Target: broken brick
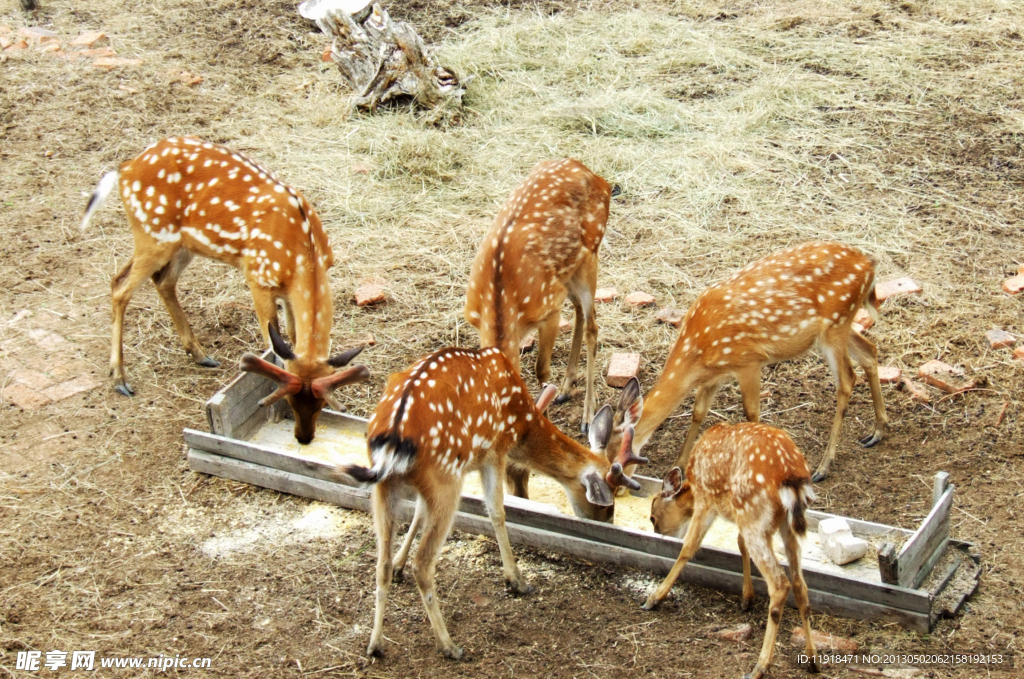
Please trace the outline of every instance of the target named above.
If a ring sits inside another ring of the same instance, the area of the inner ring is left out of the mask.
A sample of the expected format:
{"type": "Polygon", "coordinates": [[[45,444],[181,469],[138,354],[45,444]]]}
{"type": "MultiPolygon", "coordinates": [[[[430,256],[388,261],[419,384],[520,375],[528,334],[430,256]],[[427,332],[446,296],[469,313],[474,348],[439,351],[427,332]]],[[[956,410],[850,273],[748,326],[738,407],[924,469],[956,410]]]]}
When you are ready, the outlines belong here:
{"type": "Polygon", "coordinates": [[[670,307],[664,307],[657,312],[655,316],[655,321],[659,323],[665,323],[670,324],[677,328],[681,326],[685,313],[683,310],[670,307]]]}
{"type": "Polygon", "coordinates": [[[90,49],[86,49],[75,53],[85,57],[112,57],[117,55],[116,51],[109,47],[100,47],[102,48],[90,49]]]}
{"type": "Polygon", "coordinates": [[[874,323],[874,320],[869,312],[865,308],[860,308],[852,321],[860,326],[860,331],[866,330],[872,327],[874,323]]]}
{"type": "Polygon", "coordinates": [[[901,381],[902,377],[902,371],[900,368],[892,366],[878,366],[878,375],[880,383],[886,384],[889,383],[897,383],[901,381]]]}
{"type": "Polygon", "coordinates": [[[93,62],[92,67],[107,70],[112,70],[116,68],[127,67],[135,67],[143,64],[142,59],[135,59],[108,57],[98,57],[93,62]]]}
{"type": "Polygon", "coordinates": [[[937,360],[931,360],[920,366],[918,373],[918,377],[928,384],[948,393],[955,393],[963,389],[964,372],[962,368],[955,367],[937,360]]]}
{"type": "Polygon", "coordinates": [[[559,323],[559,332],[560,334],[573,329],[575,324],[571,321],[561,316],[559,323]]]}
{"type": "Polygon", "coordinates": [[[356,345],[373,346],[377,344],[375,337],[372,333],[364,333],[351,338],[350,342],[356,345]]]}
{"type": "Polygon", "coordinates": [[[716,636],[724,640],[736,642],[738,643],[747,641],[752,635],[753,629],[749,623],[744,623],[732,628],[723,629],[715,632],[716,636]]]}
{"type": "Polygon", "coordinates": [[[875,295],[877,300],[881,302],[891,297],[912,294],[916,294],[921,292],[921,288],[916,281],[908,277],[904,277],[878,283],[875,288],[875,295]]]}
{"type": "Polygon", "coordinates": [[[640,366],[640,355],[636,353],[615,353],[610,359],[606,381],[609,386],[619,388],[623,387],[628,383],[630,379],[637,376],[640,366]]]}
{"type": "Polygon", "coordinates": [[[171,69],[167,74],[173,82],[174,81],[181,82],[190,86],[194,86],[203,83],[203,77],[192,73],[186,70],[171,69]]]}
{"type": "Polygon", "coordinates": [[[85,375],[81,375],[71,380],[66,381],[45,389],[41,393],[52,401],[60,401],[80,393],[88,391],[101,385],[90,377],[85,375]]]}
{"type": "Polygon", "coordinates": [[[1022,264],[1018,266],[1018,274],[1024,274],[1024,264],[1022,264]]]}
{"type": "Polygon", "coordinates": [[[30,44],[38,45],[48,43],[59,43],[59,36],[51,30],[36,27],[24,27],[19,30],[19,35],[25,39],[30,44]]]}
{"type": "Polygon", "coordinates": [[[39,44],[39,51],[44,52],[49,52],[63,54],[60,43],[55,42],[39,44]]]}
{"type": "Polygon", "coordinates": [[[30,388],[36,391],[40,391],[52,385],[53,381],[43,373],[39,371],[27,369],[18,369],[12,375],[12,381],[30,388]]]}
{"type": "Polygon", "coordinates": [[[28,49],[28,43],[24,40],[20,40],[4,49],[5,52],[9,52],[20,51],[28,49]]]}
{"type": "Polygon", "coordinates": [[[321,56],[321,61],[327,63],[333,62],[332,50],[334,49],[329,45],[324,47],[321,56]]]}
{"type": "Polygon", "coordinates": [[[911,400],[922,403],[930,403],[930,398],[926,390],[920,385],[904,376],[900,385],[907,393],[911,399],[911,400]]]}
{"type": "Polygon", "coordinates": [[[0,34],[0,50],[3,50],[11,46],[14,43],[11,39],[4,35],[0,34]]]}
{"type": "Polygon", "coordinates": [[[22,384],[14,384],[5,388],[2,393],[2,397],[4,401],[9,401],[26,410],[32,410],[49,403],[49,399],[45,396],[34,390],[22,384]]]}
{"type": "Polygon", "coordinates": [[[0,24],[0,35],[4,36],[8,36],[13,35],[13,29],[10,25],[4,24],[0,24]]]}
{"type": "Polygon", "coordinates": [[[991,348],[995,349],[1008,348],[1013,346],[1016,342],[1016,337],[1008,332],[1001,329],[990,329],[985,335],[990,344],[991,348]]]}
{"type": "Polygon", "coordinates": [[[536,343],[536,339],[535,335],[531,333],[528,336],[524,337],[520,343],[519,350],[520,348],[520,353],[526,353],[530,351],[534,348],[536,343]]]}
{"type": "MultiPolygon", "coordinates": [[[[853,652],[859,649],[859,643],[852,639],[812,630],[811,635],[815,647],[819,652],[824,649],[842,652],[853,652]]],[[[791,644],[795,647],[801,647],[805,646],[806,642],[804,631],[802,627],[794,627],[792,633],[791,644]]]]}
{"type": "Polygon", "coordinates": [[[28,336],[35,342],[38,347],[48,352],[56,352],[64,350],[69,347],[69,343],[62,337],[56,333],[40,328],[34,328],[28,332],[28,336]]]}
{"type": "Polygon", "coordinates": [[[386,299],[384,287],[375,283],[366,283],[357,288],[355,292],[354,297],[357,306],[366,306],[384,303],[386,299]]]}
{"type": "Polygon", "coordinates": [[[83,32],[69,43],[72,47],[77,47],[94,48],[109,44],[109,39],[105,33],[99,32],[83,32]]]}
{"type": "Polygon", "coordinates": [[[1021,347],[1016,347],[1013,351],[1013,358],[1019,360],[1024,360],[1024,346],[1019,346],[1021,347]]]}
{"type": "Polygon", "coordinates": [[[1024,273],[1021,273],[1005,280],[1002,285],[1004,291],[1010,294],[1017,294],[1024,290],[1024,273]]]}
{"type": "Polygon", "coordinates": [[[638,291],[628,294],[625,299],[626,303],[635,308],[639,308],[651,306],[655,305],[655,298],[649,294],[641,291],[638,291]]]}
{"type": "Polygon", "coordinates": [[[595,292],[595,301],[601,303],[608,303],[614,301],[618,296],[618,291],[614,288],[598,288],[595,292]]]}
{"type": "Polygon", "coordinates": [[[350,166],[350,171],[354,174],[369,174],[371,170],[370,166],[362,163],[357,163],[350,166]]]}

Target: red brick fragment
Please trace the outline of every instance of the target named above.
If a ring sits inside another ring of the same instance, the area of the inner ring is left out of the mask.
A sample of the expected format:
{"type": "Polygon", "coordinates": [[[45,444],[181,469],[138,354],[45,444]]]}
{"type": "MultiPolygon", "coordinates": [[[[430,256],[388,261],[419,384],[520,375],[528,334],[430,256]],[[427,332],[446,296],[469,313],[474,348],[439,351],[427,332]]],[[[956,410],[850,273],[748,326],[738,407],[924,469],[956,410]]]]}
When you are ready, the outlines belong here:
{"type": "Polygon", "coordinates": [[[19,30],[19,35],[26,40],[29,44],[38,45],[48,43],[59,43],[59,36],[51,30],[36,27],[24,27],[19,30]]]}
{"type": "Polygon", "coordinates": [[[5,52],[9,52],[20,51],[28,49],[28,45],[26,41],[22,39],[9,46],[4,49],[5,52]]]}
{"type": "Polygon", "coordinates": [[[94,48],[109,44],[109,37],[104,33],[96,31],[97,32],[83,32],[69,43],[73,47],[77,47],[94,48]]]}
{"type": "Polygon", "coordinates": [[[350,166],[350,171],[354,174],[369,174],[371,171],[371,166],[361,163],[356,163],[350,166]]]}
{"type": "Polygon", "coordinates": [[[40,391],[47,388],[53,384],[53,380],[40,371],[28,369],[18,369],[11,376],[13,382],[24,385],[36,391],[40,391]]]}
{"type": "Polygon", "coordinates": [[[636,291],[627,295],[625,299],[626,303],[635,308],[641,308],[655,305],[655,298],[650,294],[640,291],[636,291]]]}
{"type": "Polygon", "coordinates": [[[1005,280],[1002,285],[1004,291],[1010,294],[1017,294],[1024,290],[1024,273],[1021,273],[1005,280]]]}
{"type": "Polygon", "coordinates": [[[609,365],[606,381],[609,386],[619,388],[624,387],[632,377],[637,376],[640,366],[640,355],[636,353],[617,353],[612,355],[609,365]]]}
{"type": "Polygon", "coordinates": [[[1024,346],[1018,346],[1013,351],[1013,358],[1017,360],[1024,360],[1024,346]]]}
{"type": "Polygon", "coordinates": [[[875,293],[877,300],[881,302],[891,297],[896,296],[920,293],[922,289],[917,282],[907,276],[901,278],[893,279],[876,284],[875,293]]]}
{"type": "Polygon", "coordinates": [[[88,49],[82,50],[76,53],[84,57],[112,57],[117,55],[116,51],[109,47],[101,47],[94,49],[88,49]]]}
{"type": "Polygon", "coordinates": [[[1008,332],[1001,329],[990,329],[985,335],[990,344],[991,348],[995,349],[1008,348],[1013,346],[1016,342],[1016,337],[1008,332]]]}
{"type": "Polygon", "coordinates": [[[574,322],[564,318],[565,317],[561,317],[559,323],[559,332],[560,334],[574,329],[574,322]]]}
{"type": "Polygon", "coordinates": [[[964,389],[964,372],[962,368],[952,366],[937,360],[931,360],[919,367],[918,377],[928,384],[948,393],[955,393],[964,389]]]}
{"type": "Polygon", "coordinates": [[[10,25],[4,24],[0,24],[0,35],[5,36],[9,36],[13,35],[13,29],[10,25]]]}
{"type": "MultiPolygon", "coordinates": [[[[812,630],[812,640],[817,650],[820,651],[828,650],[842,652],[853,652],[859,650],[859,643],[852,639],[812,630]]],[[[794,647],[802,647],[806,644],[804,631],[802,627],[793,628],[791,643],[794,647]]]]}
{"type": "Polygon", "coordinates": [[[357,288],[355,292],[354,297],[357,306],[365,306],[383,303],[386,301],[385,291],[383,286],[376,283],[366,283],[357,288]]]}
{"type": "Polygon", "coordinates": [[[752,635],[752,626],[748,623],[744,623],[735,627],[720,630],[715,633],[720,639],[739,643],[747,641],[752,635]]]}
{"type": "Polygon", "coordinates": [[[906,377],[902,378],[901,386],[907,393],[911,399],[911,400],[922,403],[930,403],[930,398],[926,390],[920,385],[906,377]]]}
{"type": "Polygon", "coordinates": [[[892,366],[879,366],[878,371],[879,381],[884,384],[901,382],[902,377],[902,371],[900,368],[892,366]]]}
{"type": "Polygon", "coordinates": [[[683,319],[685,315],[685,311],[680,309],[669,307],[664,307],[657,312],[655,316],[655,321],[659,323],[665,323],[670,324],[677,328],[681,326],[683,319]]]}
{"type": "Polygon", "coordinates": [[[614,288],[598,288],[595,292],[595,301],[601,303],[608,303],[613,301],[618,298],[618,291],[614,288]]]}
{"type": "Polygon", "coordinates": [[[869,312],[865,308],[859,309],[854,318],[853,322],[859,325],[861,329],[860,331],[866,330],[870,328],[874,325],[874,320],[869,312]]]}
{"type": "Polygon", "coordinates": [[[321,59],[322,62],[329,63],[333,62],[332,50],[332,46],[328,45],[329,46],[325,46],[322,52],[321,59]]]}

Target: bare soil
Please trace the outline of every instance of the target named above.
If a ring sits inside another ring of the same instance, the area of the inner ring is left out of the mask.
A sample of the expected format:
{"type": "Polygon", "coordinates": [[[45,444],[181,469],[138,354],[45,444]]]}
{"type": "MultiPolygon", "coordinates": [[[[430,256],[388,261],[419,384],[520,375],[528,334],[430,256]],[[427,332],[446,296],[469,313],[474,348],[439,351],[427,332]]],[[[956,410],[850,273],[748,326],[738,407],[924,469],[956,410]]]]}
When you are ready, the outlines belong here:
{"type": "MultiPolygon", "coordinates": [[[[184,459],[181,428],[206,426],[201,404],[234,374],[237,357],[260,344],[250,301],[239,276],[216,264],[196,262],[178,292],[198,335],[224,366],[210,370],[190,364],[152,287],[142,287],[129,306],[125,360],[138,396],[128,400],[108,389],[109,278],[130,257],[131,241],[119,208],[108,208],[85,234],[77,228],[84,202],[101,174],[163,136],[187,132],[245,149],[300,187],[317,206],[341,262],[332,272],[337,304],[334,344],[345,347],[372,331],[379,343],[364,355],[374,379],[343,394],[351,413],[368,415],[389,372],[444,344],[476,341],[458,319],[465,274],[442,278],[438,266],[464,272],[495,205],[475,204],[470,222],[417,213],[404,196],[451,191],[475,180],[459,169],[471,160],[455,151],[450,176],[418,176],[432,168],[410,162],[357,191],[396,192],[386,220],[353,217],[323,184],[298,179],[347,173],[352,152],[326,167],[305,163],[324,140],[302,137],[319,101],[345,98],[336,73],[319,61],[325,39],[299,17],[292,1],[97,0],[86,4],[48,3],[32,17],[6,2],[0,24],[49,26],[67,41],[83,30],[105,30],[121,56],[143,58],[141,68],[105,72],[35,51],[0,56],[0,385],[11,389],[16,370],[36,370],[56,383],[82,375],[103,385],[33,409],[0,402],[0,670],[13,677],[17,650],[96,650],[99,655],[212,657],[210,676],[516,677],[735,676],[751,669],[763,638],[765,602],[742,614],[737,597],[682,584],[656,613],[638,608],[656,577],[597,566],[556,554],[517,549],[521,564],[538,591],[523,599],[506,595],[494,541],[455,533],[440,560],[438,582],[449,629],[467,654],[458,664],[439,657],[413,583],[393,587],[387,619],[388,654],[377,660],[363,656],[372,621],[375,550],[370,517],[191,472],[184,459]],[[364,311],[349,303],[356,279],[377,267],[392,280],[389,305],[364,311]],[[745,622],[755,625],[749,642],[725,642],[713,632],[745,622]],[[391,249],[384,264],[374,243],[408,229],[408,249],[391,249]],[[204,77],[192,87],[171,74],[184,69],[204,77]],[[431,251],[416,230],[448,248],[431,251]]],[[[895,387],[884,388],[892,428],[885,442],[865,452],[854,441],[871,427],[871,402],[863,382],[857,386],[831,477],[819,485],[819,509],[892,525],[916,526],[929,509],[933,473],[947,470],[957,488],[952,533],[980,545],[982,584],[963,614],[920,638],[897,627],[815,615],[813,626],[875,648],[1013,652],[1019,640],[1024,603],[1024,538],[1019,517],[1024,477],[1024,428],[1021,416],[1022,362],[988,348],[983,332],[996,326],[1021,335],[1022,302],[998,289],[1022,260],[1022,18],[1010,3],[843,2],[827,11],[810,2],[653,3],[653,7],[696,31],[740,31],[767,46],[790,39],[924,45],[893,78],[912,78],[921,100],[887,101],[883,112],[829,111],[830,125],[874,131],[870,160],[880,176],[897,176],[911,166],[921,181],[901,194],[868,188],[855,197],[859,217],[839,216],[869,236],[882,229],[907,245],[878,247],[882,278],[909,272],[927,284],[923,297],[886,302],[882,322],[869,332],[885,362],[912,371],[926,359],[942,358],[988,380],[983,388],[917,405],[895,387]],[[928,89],[953,82],[959,95],[927,98],[928,89]],[[936,45],[962,40],[961,57],[950,59],[936,45]]],[[[790,239],[769,229],[722,246],[714,258],[677,240],[668,254],[659,247],[672,223],[648,223],[631,212],[661,200],[689,220],[687,196],[651,190],[623,173],[600,279],[642,287],[685,308],[702,286],[790,239]]],[[[814,466],[823,449],[834,410],[834,386],[825,363],[813,356],[765,369],[765,418],[791,432],[814,466]]],[[[452,46],[493,12],[622,20],[640,2],[444,2],[391,2],[392,15],[413,21],[429,41],[452,46]]],[[[601,307],[602,360],[623,347],[643,352],[642,384],[650,388],[675,336],[646,313],[601,307]]],[[[679,101],[705,103],[743,90],[757,74],[704,64],[665,79],[679,101]]],[[[820,230],[828,232],[830,199],[840,201],[846,152],[819,148],[816,163],[784,175],[821,199],[820,230]]],[[[786,54],[794,68],[869,98],[886,88],[822,53],[786,54]]],[[[664,425],[648,446],[652,475],[666,472],[690,423],[685,409],[664,425]]],[[[707,210],[709,239],[752,218],[746,198],[717,197],[707,210]]],[[[799,618],[786,613],[772,676],[804,676],[789,656],[789,631],[799,618]]],[[[319,134],[334,145],[369,120],[324,117],[319,134]]],[[[741,418],[738,391],[730,386],[717,396],[715,417],[741,418]]],[[[575,401],[551,413],[565,431],[577,431],[580,406],[575,401]]],[[[774,168],[750,175],[753,183],[789,170],[782,138],[774,168]]],[[[486,137],[489,112],[480,110],[463,124],[486,137]]],[[[497,201],[526,173],[516,169],[493,190],[497,201]]],[[[932,669],[928,676],[975,676],[977,669],[932,669]]],[[[564,336],[556,348],[555,375],[563,369],[569,345],[564,336]]],[[[416,124],[412,114],[385,112],[406,126],[416,124]]],[[[543,156],[514,159],[526,169],[543,156]]],[[[600,383],[602,400],[618,394],[600,383]]]]}

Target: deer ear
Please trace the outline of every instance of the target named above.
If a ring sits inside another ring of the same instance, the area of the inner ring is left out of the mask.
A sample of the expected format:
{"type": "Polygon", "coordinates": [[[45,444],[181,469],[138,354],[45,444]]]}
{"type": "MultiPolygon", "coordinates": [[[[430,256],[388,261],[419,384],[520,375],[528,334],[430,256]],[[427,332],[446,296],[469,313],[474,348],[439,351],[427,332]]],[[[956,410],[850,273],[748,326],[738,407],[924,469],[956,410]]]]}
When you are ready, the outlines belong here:
{"type": "Polygon", "coordinates": [[[557,386],[550,384],[544,384],[542,389],[535,402],[535,404],[539,412],[544,413],[557,394],[557,386]]]}
{"type": "Polygon", "coordinates": [[[616,428],[623,427],[635,426],[642,414],[643,408],[643,399],[640,388],[639,382],[635,376],[628,381],[621,394],[617,410],[616,423],[616,428]]]}
{"type": "Polygon", "coordinates": [[[584,474],[580,479],[586,490],[586,496],[588,501],[594,505],[603,506],[610,506],[614,505],[614,497],[613,493],[605,480],[597,470],[592,469],[584,474]]]}
{"type": "Polygon", "coordinates": [[[684,475],[679,467],[673,467],[663,481],[662,493],[671,498],[679,494],[683,488],[684,482],[684,475]]]}
{"type": "Polygon", "coordinates": [[[361,345],[359,346],[332,357],[327,360],[328,365],[336,368],[340,368],[345,366],[360,353],[362,352],[366,345],[361,345]]]}
{"type": "Polygon", "coordinates": [[[368,379],[371,376],[369,370],[363,365],[357,365],[346,369],[338,371],[331,375],[315,379],[311,382],[310,387],[315,398],[323,398],[336,389],[344,385],[368,379]]]}
{"type": "Polygon", "coordinates": [[[296,357],[290,345],[284,340],[272,321],[268,325],[268,332],[270,336],[272,348],[277,356],[285,360],[294,360],[296,357]]]}
{"type": "Polygon", "coordinates": [[[592,451],[599,453],[604,451],[608,445],[612,430],[612,423],[613,417],[610,405],[605,405],[596,414],[590,424],[589,431],[589,440],[592,451]]]}

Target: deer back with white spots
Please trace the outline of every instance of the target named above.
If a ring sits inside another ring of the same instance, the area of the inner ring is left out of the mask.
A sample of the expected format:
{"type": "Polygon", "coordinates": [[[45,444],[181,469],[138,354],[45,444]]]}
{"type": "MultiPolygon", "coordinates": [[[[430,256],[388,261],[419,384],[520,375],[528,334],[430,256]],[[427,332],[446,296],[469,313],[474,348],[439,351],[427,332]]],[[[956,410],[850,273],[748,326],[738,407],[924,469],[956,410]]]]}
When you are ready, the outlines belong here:
{"type": "Polygon", "coordinates": [[[876,316],[873,260],[853,247],[832,242],[808,242],[776,253],[752,263],[725,280],[703,291],[687,312],[663,372],[648,395],[646,415],[636,426],[635,445],[638,451],[654,431],[695,388],[692,422],[676,465],[683,467],[720,384],[732,376],[738,380],[747,419],[755,423],[759,420],[761,367],[766,364],[797,357],[816,346],[823,354],[837,382],[837,408],[826,451],[813,477],[816,482],[825,477],[834,458],[840,430],[856,378],[851,359],[861,366],[867,376],[875,412],[874,431],[858,441],[867,448],[883,439],[888,422],[879,382],[876,346],[851,327],[853,319],[860,306],[876,316]]]}
{"type": "Polygon", "coordinates": [[[134,238],[134,255],[112,280],[113,312],[111,368],[115,389],[128,396],[134,393],[125,378],[122,340],[125,309],[135,289],[148,278],[153,280],[187,351],[200,366],[213,367],[220,365],[208,356],[194,334],[176,295],[176,282],[196,253],[241,268],[251,293],[265,346],[288,347],[283,341],[273,343],[271,333],[278,331],[277,302],[282,303],[285,329],[294,345],[278,353],[285,361],[285,370],[248,359],[242,364],[280,381],[290,375],[274,400],[286,395],[296,414],[296,435],[304,444],[312,439],[316,416],[327,401],[334,400],[323,382],[313,398],[312,381],[337,375],[333,368],[342,365],[340,357],[328,362],[333,306],[327,272],[334,258],[318,216],[305,198],[262,166],[229,148],[190,137],[174,137],[153,144],[138,156],[102,178],[85,211],[82,229],[115,188],[120,194],[134,238]]]}
{"type": "MultiPolygon", "coordinates": [[[[612,520],[615,488],[624,486],[639,490],[639,484],[623,474],[623,466],[647,461],[633,456],[631,446],[623,445],[619,459],[610,464],[605,448],[611,433],[612,412],[606,405],[591,423],[589,449],[564,434],[542,414],[556,393],[555,387],[547,387],[534,404],[523,381],[503,352],[493,347],[476,350],[449,348],[428,355],[407,370],[390,376],[384,395],[368,424],[368,446],[371,468],[351,464],[339,471],[362,483],[373,483],[373,507],[378,545],[376,612],[368,653],[382,652],[384,610],[391,580],[401,574],[414,537],[422,526],[422,538],[416,556],[415,575],[439,649],[451,658],[460,658],[462,651],[452,642],[440,612],[434,581],[437,558],[458,508],[464,474],[479,471],[486,505],[499,546],[505,579],[514,592],[525,593],[532,590],[518,570],[505,529],[504,494],[506,464],[547,475],[562,484],[578,516],[605,521],[612,520]],[[398,553],[393,559],[394,504],[402,487],[412,487],[418,496],[415,518],[398,553]]],[[[641,405],[631,402],[633,418],[638,417],[641,405]]],[[[631,392],[641,402],[638,383],[631,392]]]]}
{"type": "Polygon", "coordinates": [[[809,621],[808,595],[800,564],[801,552],[799,541],[806,533],[806,509],[814,494],[805,458],[784,430],[757,423],[741,423],[733,425],[718,424],[708,430],[693,449],[684,477],[679,467],[673,468],[663,483],[663,490],[652,500],[651,519],[656,532],[683,538],[683,545],[679,557],[662,583],[643,605],[645,609],[651,610],[666,597],[685,564],[693,557],[717,515],[736,524],[739,529],[737,540],[743,566],[742,610],[748,610],[754,596],[750,566],[751,558],[768,586],[770,605],[765,637],[757,664],[749,676],[759,679],[771,664],[777,631],[791,584],[804,629],[807,657],[813,658],[815,653],[809,621]],[[771,543],[775,532],[781,535],[790,571],[792,584],[779,563],[771,543]]]}
{"type": "Polygon", "coordinates": [[[594,386],[597,328],[594,304],[598,266],[598,252],[608,220],[611,189],[608,183],[576,160],[566,159],[540,162],[508,198],[480,246],[472,266],[464,317],[480,331],[481,346],[501,348],[518,372],[520,368],[519,347],[523,338],[534,329],[538,333],[537,378],[541,385],[549,381],[552,349],[558,333],[563,304],[567,297],[575,307],[575,326],[567,369],[556,403],[564,402],[574,395],[578,361],[585,333],[587,348],[586,393],[581,428],[585,432],[596,408],[594,386]]]}

